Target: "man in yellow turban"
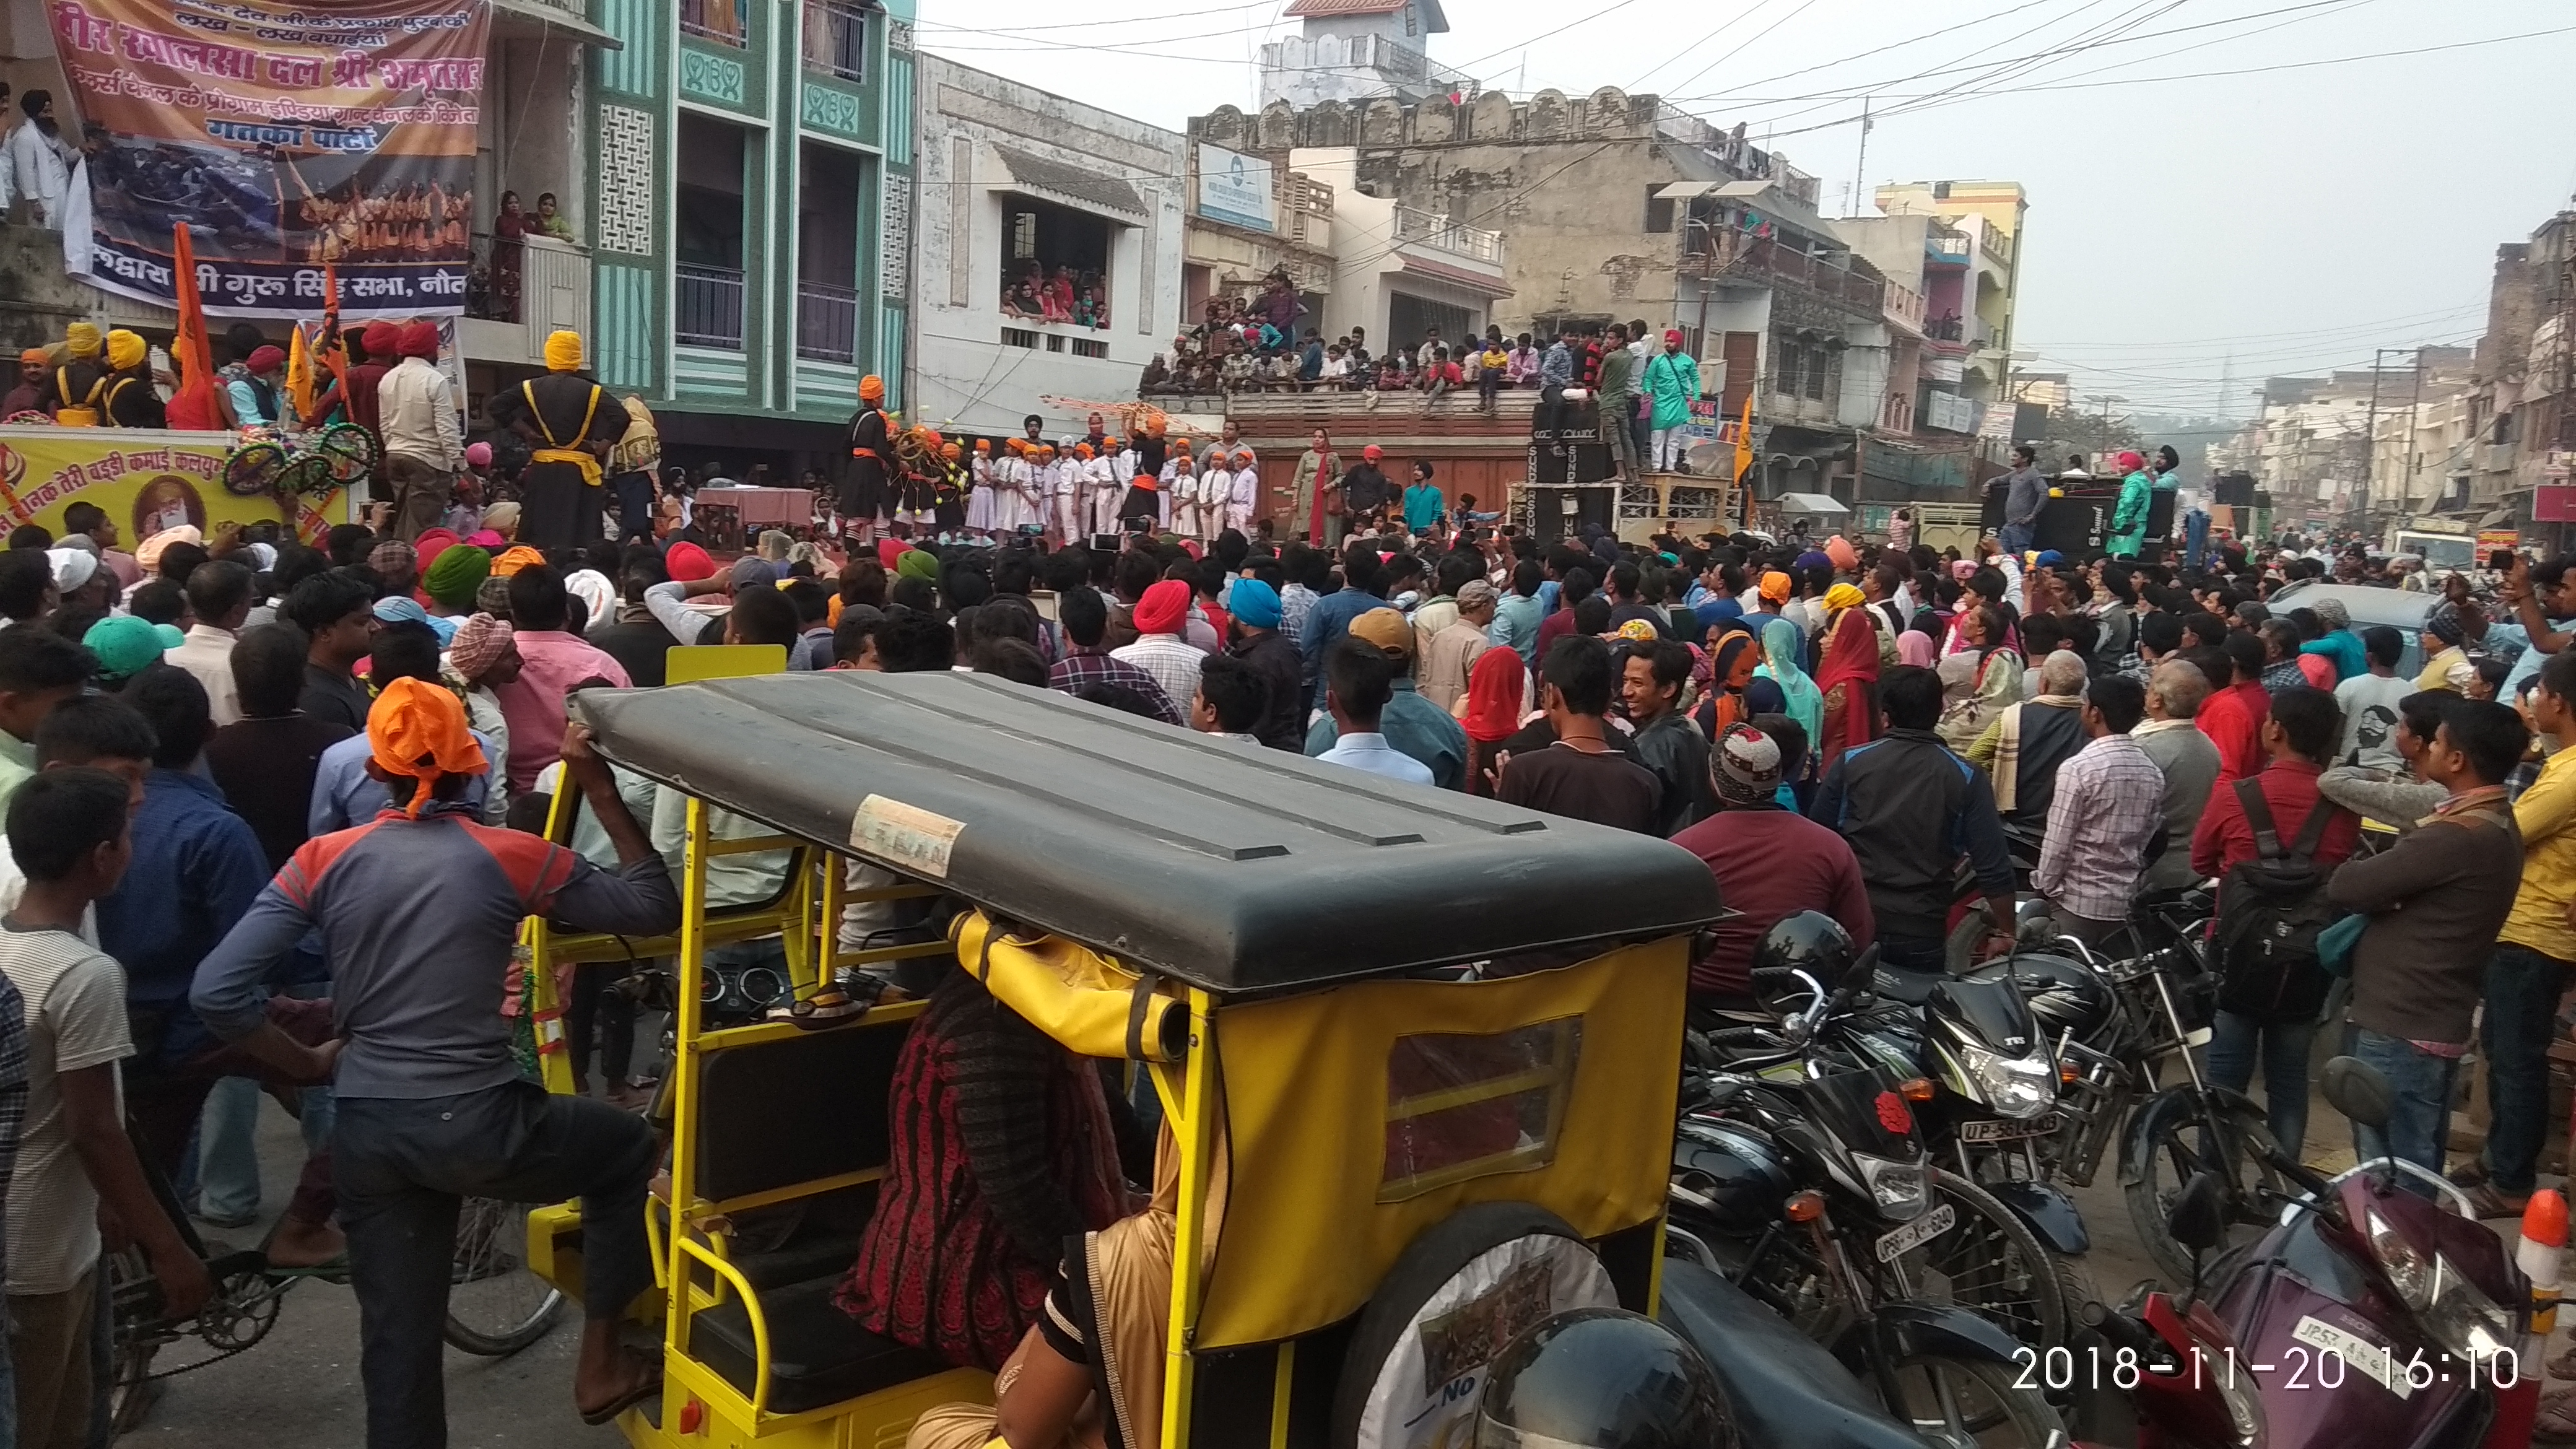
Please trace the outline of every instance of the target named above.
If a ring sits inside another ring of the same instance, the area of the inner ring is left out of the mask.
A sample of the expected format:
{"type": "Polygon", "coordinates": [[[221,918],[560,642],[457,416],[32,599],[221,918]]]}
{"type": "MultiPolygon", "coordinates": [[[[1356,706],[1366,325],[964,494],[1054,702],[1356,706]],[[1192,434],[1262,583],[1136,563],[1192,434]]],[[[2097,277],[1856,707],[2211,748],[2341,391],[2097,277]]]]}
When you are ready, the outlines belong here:
{"type": "Polygon", "coordinates": [[[900,500],[893,495],[892,481],[902,475],[894,449],[892,422],[884,409],[885,385],[881,377],[869,373],[859,384],[860,405],[850,421],[847,439],[849,457],[838,486],[835,508],[837,526],[845,537],[863,545],[873,542],[877,529],[900,500]]]}
{"type": "Polygon", "coordinates": [[[166,426],[165,410],[147,370],[148,349],[141,335],[119,328],[108,333],[104,342],[108,368],[102,404],[106,424],[134,428],[160,428],[166,426]]]}
{"type": "Polygon", "coordinates": [[[76,321],[67,327],[64,355],[48,375],[40,408],[53,414],[57,425],[95,427],[105,422],[102,405],[106,374],[101,358],[102,336],[95,324],[76,321]]]}
{"type": "Polygon", "coordinates": [[[544,344],[548,374],[497,394],[489,406],[495,421],[524,437],[532,445],[532,461],[522,474],[522,515],[518,540],[544,550],[599,543],[605,493],[604,453],[625,435],[632,419],[623,404],[581,371],[584,347],[577,333],[557,330],[544,344]]]}

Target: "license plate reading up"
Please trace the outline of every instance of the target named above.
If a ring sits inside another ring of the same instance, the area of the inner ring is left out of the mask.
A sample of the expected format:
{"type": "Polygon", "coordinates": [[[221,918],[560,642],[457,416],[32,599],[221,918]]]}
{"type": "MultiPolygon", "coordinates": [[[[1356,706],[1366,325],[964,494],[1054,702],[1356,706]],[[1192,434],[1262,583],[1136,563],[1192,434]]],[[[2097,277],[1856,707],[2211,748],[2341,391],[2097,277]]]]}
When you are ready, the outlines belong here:
{"type": "Polygon", "coordinates": [[[1881,1237],[1876,1244],[1876,1257],[1881,1263],[1889,1262],[1949,1231],[1956,1225],[1956,1211],[1949,1203],[1938,1203],[1921,1217],[1881,1237]]]}
{"type": "Polygon", "coordinates": [[[2052,1111],[2031,1119],[1972,1119],[1959,1123],[1959,1136],[1962,1141],[1973,1143],[1990,1143],[2045,1136],[2055,1132],[2059,1124],[2057,1114],[2052,1111]]]}

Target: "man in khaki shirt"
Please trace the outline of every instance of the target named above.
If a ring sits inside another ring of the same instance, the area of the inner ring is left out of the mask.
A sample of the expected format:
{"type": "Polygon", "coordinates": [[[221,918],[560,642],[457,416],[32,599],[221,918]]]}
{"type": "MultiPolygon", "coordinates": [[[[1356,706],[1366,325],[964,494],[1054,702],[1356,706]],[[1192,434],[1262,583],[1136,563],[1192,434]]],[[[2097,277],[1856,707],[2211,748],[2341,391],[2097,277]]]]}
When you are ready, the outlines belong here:
{"type": "Polygon", "coordinates": [[[1424,697],[1445,710],[1454,710],[1455,703],[1465,695],[1474,665],[1490,643],[1486,631],[1496,612],[1498,593],[1491,584],[1476,578],[1458,588],[1455,621],[1432,635],[1425,656],[1420,688],[1424,697]]]}

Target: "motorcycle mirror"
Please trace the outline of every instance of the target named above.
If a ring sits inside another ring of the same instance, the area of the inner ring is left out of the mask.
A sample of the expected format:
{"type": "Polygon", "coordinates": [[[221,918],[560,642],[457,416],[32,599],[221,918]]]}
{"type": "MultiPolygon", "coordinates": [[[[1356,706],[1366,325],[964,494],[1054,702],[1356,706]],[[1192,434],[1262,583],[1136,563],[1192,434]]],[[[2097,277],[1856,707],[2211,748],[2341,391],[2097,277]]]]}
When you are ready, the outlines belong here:
{"type": "Polygon", "coordinates": [[[2210,1251],[2223,1241],[2225,1229],[2225,1184],[2216,1173],[2202,1172],[2193,1176],[2178,1194],[2169,1212],[2168,1226],[2174,1240],[2198,1253],[2210,1251]]]}
{"type": "Polygon", "coordinates": [[[2385,1077],[2370,1065],[2352,1056],[2333,1057],[2325,1066],[2322,1076],[2323,1091],[2329,1103],[2354,1123],[2378,1129],[2385,1129],[2393,1109],[2393,1093],[2385,1077]]]}

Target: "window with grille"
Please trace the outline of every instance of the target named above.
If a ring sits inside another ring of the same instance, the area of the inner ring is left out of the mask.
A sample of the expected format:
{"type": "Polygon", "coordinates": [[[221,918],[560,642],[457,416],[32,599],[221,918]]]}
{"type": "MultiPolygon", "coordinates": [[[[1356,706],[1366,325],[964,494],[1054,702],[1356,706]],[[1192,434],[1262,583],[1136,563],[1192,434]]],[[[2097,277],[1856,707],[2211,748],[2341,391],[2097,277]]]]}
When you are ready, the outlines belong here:
{"type": "Polygon", "coordinates": [[[865,81],[869,7],[851,0],[803,0],[803,64],[809,70],[856,82],[865,81]]]}
{"type": "Polygon", "coordinates": [[[1108,355],[1108,348],[1104,342],[1080,339],[1074,339],[1071,343],[1071,350],[1074,355],[1097,359],[1105,359],[1108,355]]]}
{"type": "Polygon", "coordinates": [[[1773,336],[1774,368],[1773,390],[1781,395],[1795,397],[1800,390],[1804,348],[1796,342],[1786,337],[1773,336]]]}
{"type": "Polygon", "coordinates": [[[738,47],[746,46],[748,41],[742,0],[679,0],[679,27],[685,35],[738,47]]]}
{"type": "Polygon", "coordinates": [[[1033,330],[1008,327],[1003,327],[1001,331],[1001,345],[1030,349],[1035,349],[1038,345],[1038,333],[1033,330]]]}

